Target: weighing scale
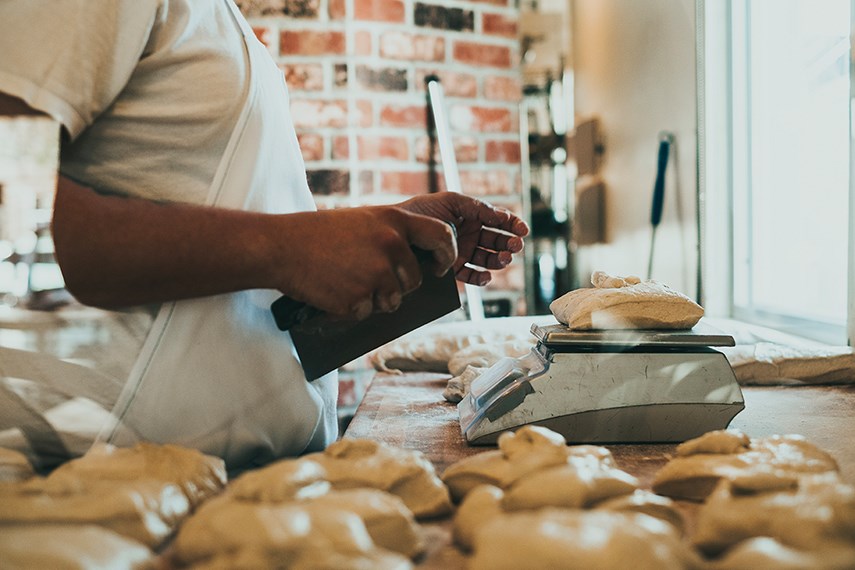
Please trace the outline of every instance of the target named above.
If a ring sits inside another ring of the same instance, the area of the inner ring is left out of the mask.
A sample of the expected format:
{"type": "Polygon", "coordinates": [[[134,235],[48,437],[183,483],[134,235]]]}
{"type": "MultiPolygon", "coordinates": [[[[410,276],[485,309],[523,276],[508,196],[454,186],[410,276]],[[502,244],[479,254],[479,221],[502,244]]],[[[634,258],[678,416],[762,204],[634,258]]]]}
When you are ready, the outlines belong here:
{"type": "Polygon", "coordinates": [[[565,325],[532,326],[531,331],[538,341],[529,354],[521,358],[503,358],[472,382],[470,392],[458,405],[461,429],[470,445],[494,444],[502,432],[529,424],[543,426],[563,434],[569,443],[608,443],[679,442],[696,437],[708,431],[725,428],[744,407],[744,400],[732,369],[724,354],[712,348],[716,346],[735,346],[734,339],[700,323],[690,330],[619,330],[571,331],[565,325]]]}

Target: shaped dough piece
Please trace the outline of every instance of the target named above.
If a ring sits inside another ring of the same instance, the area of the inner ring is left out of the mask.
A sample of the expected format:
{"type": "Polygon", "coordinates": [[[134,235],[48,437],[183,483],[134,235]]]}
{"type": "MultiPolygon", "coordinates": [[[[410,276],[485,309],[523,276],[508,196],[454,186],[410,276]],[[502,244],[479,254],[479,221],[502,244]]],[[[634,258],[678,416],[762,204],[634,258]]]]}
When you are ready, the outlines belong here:
{"type": "Polygon", "coordinates": [[[448,362],[448,371],[454,376],[460,376],[467,367],[488,368],[504,357],[520,357],[529,353],[534,345],[533,337],[525,339],[517,339],[500,343],[478,344],[469,346],[454,353],[448,362]]]}
{"type": "Polygon", "coordinates": [[[82,457],[69,461],[54,471],[49,477],[55,479],[69,475],[103,480],[126,481],[130,480],[151,479],[175,483],[181,488],[194,508],[201,502],[210,496],[219,492],[226,484],[226,473],[223,459],[206,455],[196,450],[173,445],[158,445],[144,442],[129,448],[120,448],[110,445],[98,445],[82,457]]]}
{"type": "Polygon", "coordinates": [[[399,497],[380,490],[364,488],[338,491],[333,491],[328,494],[304,501],[296,504],[307,505],[311,509],[319,507],[337,508],[355,513],[363,522],[374,543],[379,547],[414,558],[423,552],[425,545],[412,513],[399,497]]]}
{"type": "Polygon", "coordinates": [[[778,470],[793,474],[820,473],[839,470],[836,461],[828,454],[798,435],[775,435],[763,438],[751,439],[745,448],[743,434],[729,430],[718,430],[681,444],[677,450],[678,455],[672,459],[656,473],[652,486],[654,492],[673,498],[702,501],[709,495],[721,479],[733,480],[738,477],[745,477],[754,473],[778,470]]]}
{"type": "Polygon", "coordinates": [[[434,467],[420,451],[397,448],[367,439],[342,439],[330,445],[325,451],[308,455],[304,457],[318,463],[327,471],[327,478],[335,489],[345,489],[365,487],[383,490],[400,497],[417,518],[437,517],[447,514],[452,510],[448,490],[436,474],[434,467]]]}
{"type": "Polygon", "coordinates": [[[641,281],[636,277],[614,277],[596,271],[592,276],[593,287],[573,290],[550,303],[550,310],[557,319],[573,330],[610,329],[688,329],[693,327],[704,314],[703,308],[683,294],[655,281],[641,281]]]}
{"type": "Polygon", "coordinates": [[[180,562],[186,564],[199,562],[216,556],[236,553],[244,549],[269,552],[284,566],[292,565],[305,550],[326,550],[349,554],[368,553],[374,549],[374,545],[364,525],[357,515],[351,512],[319,506],[314,508],[294,503],[279,504],[259,503],[231,500],[225,497],[218,497],[207,502],[182,525],[174,542],[174,556],[180,562]]]}
{"type": "Polygon", "coordinates": [[[343,553],[317,549],[298,554],[293,558],[284,559],[275,551],[250,548],[226,554],[219,555],[200,563],[193,565],[193,570],[328,570],[411,570],[413,566],[408,558],[396,553],[377,550],[361,553],[343,553]]]}
{"type": "Polygon", "coordinates": [[[501,516],[486,524],[476,535],[473,557],[469,566],[471,570],[497,570],[527,568],[630,568],[637,570],[685,569],[695,567],[696,561],[673,527],[661,521],[642,514],[631,514],[602,511],[581,511],[545,509],[541,511],[518,513],[501,516]]]}
{"type": "Polygon", "coordinates": [[[595,504],[593,508],[613,511],[641,513],[661,520],[670,524],[676,528],[681,536],[685,531],[685,522],[674,501],[669,498],[641,489],[637,489],[633,493],[614,497],[595,504]]]}
{"type": "Polygon", "coordinates": [[[0,448],[0,482],[8,482],[21,481],[33,477],[34,473],[32,466],[27,458],[24,454],[14,450],[4,448],[0,448]]]}
{"type": "Polygon", "coordinates": [[[741,479],[734,481],[723,480],[699,511],[693,542],[705,553],[716,554],[746,539],[762,536],[774,538],[785,545],[800,550],[822,550],[825,543],[855,544],[855,488],[840,482],[836,474],[803,475],[795,481],[796,487],[791,486],[792,477],[783,472],[786,486],[775,483],[773,474],[764,478],[768,490],[763,490],[756,479],[743,486],[741,479]]]}
{"type": "Polygon", "coordinates": [[[739,570],[752,569],[799,570],[851,570],[855,565],[855,547],[849,545],[823,546],[822,551],[801,551],[786,546],[774,539],[766,537],[758,537],[741,542],[728,551],[722,557],[704,566],[709,570],[739,570]]]}
{"type": "Polygon", "coordinates": [[[319,463],[306,459],[289,459],[279,461],[260,469],[246,472],[237,478],[230,484],[227,492],[233,497],[240,500],[267,502],[283,502],[320,496],[326,494],[332,487],[326,479],[326,471],[319,463]]]}
{"type": "Polygon", "coordinates": [[[611,454],[607,449],[596,446],[567,446],[563,436],[546,428],[538,426],[525,426],[514,432],[505,432],[498,439],[498,450],[489,451],[465,458],[449,466],[442,475],[442,479],[448,486],[455,501],[459,501],[471,490],[480,485],[493,485],[502,489],[506,489],[519,479],[537,471],[570,463],[579,468],[593,468],[612,464],[611,454]]]}
{"type": "Polygon", "coordinates": [[[172,532],[180,520],[189,513],[189,502],[176,484],[147,480],[126,484],[111,481],[83,480],[66,477],[60,480],[33,479],[23,483],[9,483],[0,485],[0,524],[61,524],[98,525],[154,548],[160,545],[172,532]]]}
{"type": "Polygon", "coordinates": [[[0,562],[5,570],[24,570],[41,569],[64,570],[139,570],[155,568],[153,552],[141,544],[98,526],[88,525],[5,526],[0,533],[0,562]]]}
{"type": "Polygon", "coordinates": [[[453,521],[453,538],[455,543],[467,552],[472,549],[475,536],[483,526],[505,512],[501,504],[505,493],[497,487],[490,485],[481,485],[469,492],[456,511],[453,521]]]}
{"type": "Polygon", "coordinates": [[[471,384],[486,368],[467,366],[462,373],[453,377],[448,380],[446,387],[442,394],[445,400],[454,404],[458,403],[469,393],[471,384]]]}

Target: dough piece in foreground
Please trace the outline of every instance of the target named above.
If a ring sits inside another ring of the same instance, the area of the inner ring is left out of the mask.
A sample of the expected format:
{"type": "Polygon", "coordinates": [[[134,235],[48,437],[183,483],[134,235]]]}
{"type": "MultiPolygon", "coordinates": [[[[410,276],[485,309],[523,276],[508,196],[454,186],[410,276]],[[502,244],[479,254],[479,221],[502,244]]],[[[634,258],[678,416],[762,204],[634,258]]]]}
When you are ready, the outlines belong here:
{"type": "Polygon", "coordinates": [[[550,310],[559,321],[573,330],[612,329],[688,329],[693,327],[704,314],[703,308],[683,294],[655,281],[642,281],[637,277],[631,276],[624,278],[610,276],[602,272],[595,272],[591,279],[594,287],[573,290],[550,303],[550,310]]]}
{"type": "Polygon", "coordinates": [[[200,563],[193,565],[193,570],[328,570],[411,570],[413,566],[409,559],[399,554],[375,549],[368,552],[346,553],[324,550],[313,550],[298,554],[286,560],[275,551],[252,548],[246,548],[231,553],[219,555],[200,563]]]}
{"type": "Polygon", "coordinates": [[[611,453],[606,449],[596,446],[576,446],[568,447],[564,438],[556,432],[539,426],[525,426],[513,432],[506,432],[500,435],[498,442],[499,449],[480,453],[460,460],[448,467],[442,475],[442,479],[448,486],[455,501],[459,501],[471,490],[480,485],[493,485],[502,489],[506,489],[519,479],[532,473],[548,468],[572,463],[578,467],[593,468],[612,465],[611,453]]]}
{"type": "Polygon", "coordinates": [[[637,489],[631,494],[618,496],[596,503],[593,508],[613,511],[641,513],[661,520],[670,524],[676,528],[681,535],[685,532],[685,522],[674,501],[669,498],[641,489],[637,489]]]}
{"type": "Polygon", "coordinates": [[[455,543],[467,552],[472,549],[475,536],[484,525],[505,513],[501,503],[505,493],[497,487],[490,485],[482,485],[473,489],[465,498],[456,511],[453,521],[453,538],[455,543]]]}
{"type": "Polygon", "coordinates": [[[677,456],[672,459],[656,473],[652,486],[654,492],[673,498],[702,501],[711,493],[721,479],[731,480],[758,472],[777,470],[796,475],[810,473],[820,473],[839,470],[836,461],[828,454],[798,435],[777,435],[761,438],[748,438],[736,430],[717,430],[680,444],[677,449],[677,456]]]}
{"type": "Polygon", "coordinates": [[[110,445],[100,445],[93,447],[91,451],[82,457],[69,461],[54,471],[49,477],[55,479],[69,475],[106,480],[122,481],[148,479],[171,482],[179,485],[194,508],[201,502],[210,496],[219,492],[226,484],[226,474],[224,462],[219,458],[203,454],[197,450],[174,445],[160,445],[143,442],[129,448],[120,448],[110,445]]]}
{"type": "Polygon", "coordinates": [[[319,463],[327,471],[327,479],[335,489],[345,489],[365,487],[383,490],[400,497],[417,518],[439,517],[447,514],[452,510],[448,490],[436,474],[434,467],[421,452],[388,446],[382,443],[366,439],[344,439],[332,443],[325,451],[306,455],[306,459],[319,463]]]}
{"type": "Polygon", "coordinates": [[[21,526],[5,526],[0,533],[0,562],[5,570],[57,569],[72,570],[142,570],[155,568],[153,553],[143,545],[99,526],[87,525],[25,525],[21,526]]]}
{"type": "Polygon", "coordinates": [[[32,466],[27,458],[24,454],[14,450],[4,448],[0,448],[0,482],[10,482],[26,480],[34,476],[34,472],[32,466]]]}
{"type": "Polygon", "coordinates": [[[178,562],[186,564],[197,563],[217,556],[237,553],[245,549],[271,553],[283,567],[289,567],[306,551],[325,550],[347,554],[368,553],[376,549],[363,523],[356,514],[344,510],[318,506],[314,508],[307,505],[294,503],[277,504],[240,501],[219,497],[207,502],[182,525],[174,542],[174,555],[178,562]]]}
{"type": "Polygon", "coordinates": [[[22,483],[7,483],[0,486],[0,525],[40,524],[95,525],[103,527],[142,543],[155,549],[170,535],[180,520],[189,513],[189,502],[176,484],[147,480],[124,484],[120,482],[76,479],[65,477],[59,480],[35,478],[22,483]]]}
{"type": "Polygon", "coordinates": [[[467,366],[462,373],[449,379],[443,394],[446,401],[454,404],[458,403],[469,393],[471,384],[486,368],[467,366]]]}
{"type": "Polygon", "coordinates": [[[544,509],[539,511],[510,514],[498,517],[482,527],[475,537],[474,552],[469,568],[473,570],[497,570],[527,568],[631,568],[639,570],[684,569],[694,567],[696,561],[691,552],[681,541],[675,529],[664,522],[642,514],[632,514],[603,511],[579,511],[555,509],[544,509]]]}
{"type": "Polygon", "coordinates": [[[332,487],[326,479],[326,471],[319,463],[306,459],[285,459],[256,470],[249,471],[241,475],[230,484],[227,493],[234,498],[241,500],[265,502],[283,502],[309,498],[325,495],[332,487]]]}
{"type": "Polygon", "coordinates": [[[717,554],[746,539],[762,536],[774,538],[786,546],[805,551],[822,551],[834,543],[855,545],[855,488],[840,482],[836,473],[798,476],[771,470],[766,473],[723,480],[699,511],[693,541],[698,548],[707,554],[717,554]]]}
{"type": "Polygon", "coordinates": [[[855,548],[851,545],[841,545],[830,548],[826,547],[821,551],[802,551],[788,547],[769,537],[758,537],[741,542],[729,550],[724,555],[704,566],[709,570],[735,570],[758,569],[793,570],[850,570],[855,567],[855,548]]]}

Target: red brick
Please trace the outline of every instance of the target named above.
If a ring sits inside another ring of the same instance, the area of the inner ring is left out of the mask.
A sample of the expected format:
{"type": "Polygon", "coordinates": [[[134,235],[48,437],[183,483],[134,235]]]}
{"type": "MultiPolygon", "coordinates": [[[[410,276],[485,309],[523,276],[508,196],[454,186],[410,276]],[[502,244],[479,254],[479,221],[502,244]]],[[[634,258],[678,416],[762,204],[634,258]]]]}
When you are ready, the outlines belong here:
{"type": "Polygon", "coordinates": [[[476,42],[462,41],[456,41],[453,50],[455,60],[464,63],[476,66],[487,66],[507,68],[511,66],[511,51],[509,47],[476,42]]]}
{"type": "Polygon", "coordinates": [[[477,80],[475,76],[471,74],[465,73],[420,69],[416,71],[416,86],[418,90],[425,91],[425,77],[429,75],[434,75],[438,76],[443,87],[444,92],[447,96],[472,98],[477,96],[477,80]]]}
{"type": "Polygon", "coordinates": [[[330,20],[341,20],[345,19],[346,15],[346,4],[345,0],[329,0],[328,13],[330,20]]]}
{"type": "Polygon", "coordinates": [[[287,64],[281,66],[284,74],[286,83],[291,90],[314,91],[319,91],[324,89],[323,71],[321,64],[299,63],[301,64],[287,64]]]}
{"type": "Polygon", "coordinates": [[[280,54],[285,55],[298,55],[302,56],[313,55],[345,54],[345,36],[343,32],[310,30],[296,31],[285,30],[280,33],[280,54]]]}
{"type": "Polygon", "coordinates": [[[426,128],[427,123],[426,114],[426,109],[424,105],[384,105],[380,111],[380,125],[397,127],[426,128]]]}
{"type": "Polygon", "coordinates": [[[484,34],[503,36],[513,38],[517,38],[518,26],[518,17],[510,17],[502,14],[482,13],[482,30],[484,34]]]}
{"type": "Polygon", "coordinates": [[[459,105],[452,107],[450,114],[450,121],[458,130],[478,132],[512,132],[512,114],[510,110],[505,108],[485,107],[471,107],[459,105]]]}
{"type": "Polygon", "coordinates": [[[373,171],[361,171],[358,175],[359,192],[363,195],[365,195],[374,193],[374,185],[375,175],[373,171]]]}
{"type": "Polygon", "coordinates": [[[360,100],[356,102],[356,117],[354,117],[354,124],[361,127],[368,127],[373,125],[373,103],[369,100],[360,100]]]}
{"type": "Polygon", "coordinates": [[[316,161],[324,160],[324,139],[322,135],[315,133],[300,133],[297,136],[303,158],[305,162],[316,161]]]}
{"type": "Polygon", "coordinates": [[[368,31],[361,30],[355,33],[355,51],[356,55],[371,55],[372,51],[372,34],[368,31]]]}
{"type": "Polygon", "coordinates": [[[393,136],[358,136],[358,156],[360,160],[399,160],[403,161],[409,158],[408,144],[406,138],[393,136]]]}
{"type": "Polygon", "coordinates": [[[489,170],[485,171],[481,170],[460,171],[461,189],[465,194],[477,196],[507,195],[512,192],[510,177],[507,171],[501,170],[489,170]]]}
{"type": "Polygon", "coordinates": [[[518,77],[496,76],[487,76],[484,81],[484,95],[486,99],[514,102],[519,102],[522,97],[522,88],[521,81],[518,77]]]}
{"type": "Polygon", "coordinates": [[[374,67],[366,65],[357,65],[355,72],[356,81],[361,86],[367,89],[375,91],[395,91],[404,92],[408,90],[408,86],[407,69],[394,67],[374,67]]]}
{"type": "Polygon", "coordinates": [[[385,58],[391,59],[425,61],[443,61],[445,57],[445,39],[441,36],[420,35],[397,31],[389,31],[380,36],[380,55],[385,58]]]}
{"type": "Polygon", "coordinates": [[[425,170],[419,171],[406,171],[402,172],[386,171],[380,173],[381,177],[381,192],[386,193],[406,195],[414,195],[426,193],[429,187],[428,182],[429,171],[425,170]]]}
{"type": "MultiPolygon", "coordinates": [[[[478,161],[478,143],[473,137],[463,137],[453,136],[453,143],[455,151],[455,156],[458,163],[472,163],[478,161]]],[[[430,139],[425,135],[417,139],[416,144],[416,159],[420,162],[428,163],[429,147],[430,139]]],[[[434,150],[434,158],[437,164],[441,162],[438,143],[434,150]]]]}
{"type": "Polygon", "coordinates": [[[343,160],[349,158],[349,137],[345,136],[334,136],[332,143],[332,160],[343,160]]]}
{"type": "Polygon", "coordinates": [[[354,0],[354,20],[365,20],[389,22],[404,22],[405,18],[405,10],[404,3],[399,0],[354,0]]]}
{"type": "Polygon", "coordinates": [[[519,163],[521,156],[519,141],[487,141],[485,148],[485,162],[496,162],[519,163]]]}
{"type": "Polygon", "coordinates": [[[335,100],[331,101],[323,100],[291,99],[291,113],[296,128],[346,127],[348,123],[347,105],[345,101],[335,100]]]}
{"type": "Polygon", "coordinates": [[[322,195],[331,195],[336,194],[349,195],[350,176],[348,171],[344,170],[328,169],[320,169],[318,170],[307,170],[307,179],[309,186],[313,194],[322,195]]]}
{"type": "Polygon", "coordinates": [[[253,26],[253,31],[258,40],[267,47],[270,48],[272,39],[272,32],[271,28],[264,26],[253,26]]]}

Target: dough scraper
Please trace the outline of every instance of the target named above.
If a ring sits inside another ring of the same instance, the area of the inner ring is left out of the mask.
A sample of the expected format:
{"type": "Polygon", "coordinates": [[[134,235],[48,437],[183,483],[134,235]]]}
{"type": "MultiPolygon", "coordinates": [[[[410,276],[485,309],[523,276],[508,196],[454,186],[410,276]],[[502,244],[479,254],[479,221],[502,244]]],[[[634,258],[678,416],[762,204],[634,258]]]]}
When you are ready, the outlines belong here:
{"type": "Polygon", "coordinates": [[[612,443],[677,442],[696,437],[708,431],[725,428],[744,407],[743,396],[726,356],[712,347],[735,345],[734,339],[701,322],[690,330],[618,330],[572,331],[563,325],[532,326],[531,331],[538,341],[529,354],[521,358],[503,358],[473,381],[470,391],[458,405],[461,430],[470,445],[494,444],[502,432],[528,424],[540,425],[561,433],[570,443],[612,443]]]}

